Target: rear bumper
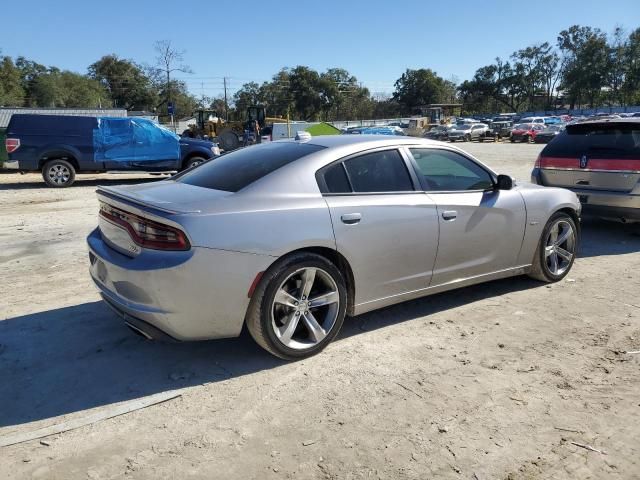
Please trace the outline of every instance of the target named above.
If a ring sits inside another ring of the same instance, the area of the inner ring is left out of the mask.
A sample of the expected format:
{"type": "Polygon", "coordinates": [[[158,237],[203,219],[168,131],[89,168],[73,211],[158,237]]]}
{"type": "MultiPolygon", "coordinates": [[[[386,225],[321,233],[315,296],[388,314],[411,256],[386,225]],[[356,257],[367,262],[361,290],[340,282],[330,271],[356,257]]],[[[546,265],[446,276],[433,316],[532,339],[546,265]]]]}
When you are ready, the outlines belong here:
{"type": "Polygon", "coordinates": [[[19,169],[19,162],[16,160],[12,161],[5,161],[2,163],[2,167],[6,169],[20,170],[19,169]]]}
{"type": "MultiPolygon", "coordinates": [[[[582,212],[587,215],[592,215],[616,219],[636,221],[640,220],[640,194],[589,189],[577,188],[563,187],[575,193],[578,197],[582,206],[582,212]]],[[[540,169],[534,168],[531,175],[531,182],[536,184],[543,185],[541,178],[540,169]]]]}
{"type": "Polygon", "coordinates": [[[196,247],[188,251],[172,252],[163,252],[144,249],[137,257],[132,258],[115,251],[103,241],[100,231],[96,229],[87,238],[90,260],[90,274],[106,303],[123,318],[125,322],[149,338],[173,339],[182,341],[232,337],[240,335],[249,301],[247,294],[256,274],[265,270],[273,261],[274,257],[196,247]]]}

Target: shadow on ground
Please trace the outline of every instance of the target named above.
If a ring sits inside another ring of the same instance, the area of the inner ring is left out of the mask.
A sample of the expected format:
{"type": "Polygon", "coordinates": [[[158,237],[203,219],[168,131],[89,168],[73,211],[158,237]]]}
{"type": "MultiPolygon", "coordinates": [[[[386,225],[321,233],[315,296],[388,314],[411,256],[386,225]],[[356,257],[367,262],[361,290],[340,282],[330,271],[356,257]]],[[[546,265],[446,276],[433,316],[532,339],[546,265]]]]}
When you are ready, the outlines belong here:
{"type": "MultiPolygon", "coordinates": [[[[240,338],[175,344],[148,341],[135,334],[102,302],[92,302],[13,318],[0,322],[0,396],[3,405],[0,411],[0,427],[21,424],[144,396],[177,388],[224,380],[278,367],[284,363],[268,354],[255,344],[249,334],[244,331],[240,338]]],[[[448,293],[413,301],[346,320],[338,341],[357,334],[428,315],[473,301],[539,285],[530,279],[503,281],[467,288],[464,295],[448,293]]]]}
{"type": "Polygon", "coordinates": [[[640,252],[640,223],[630,224],[603,220],[591,217],[587,217],[582,219],[582,239],[578,258],[602,256],[603,255],[616,255],[640,252]]]}
{"type": "MultiPolygon", "coordinates": [[[[104,186],[110,186],[127,185],[157,181],[169,178],[169,175],[154,175],[152,176],[142,176],[139,178],[119,178],[115,177],[103,178],[88,178],[90,179],[77,178],[72,186],[67,188],[73,189],[79,187],[104,186]]],[[[34,189],[43,189],[52,188],[47,186],[44,182],[44,180],[35,182],[20,182],[20,177],[16,175],[16,181],[13,183],[0,183],[0,191],[34,189]]]]}
{"type": "MultiPolygon", "coordinates": [[[[135,335],[101,302],[93,302],[23,316],[0,321],[0,427],[12,426],[136,398],[172,389],[228,379],[278,367],[284,363],[261,350],[246,333],[235,339],[179,344],[150,342],[135,335]]],[[[525,289],[540,288],[541,284],[526,277],[518,277],[465,288],[462,292],[448,292],[409,302],[346,320],[338,341],[351,336],[429,315],[469,303],[525,289]]],[[[640,237],[626,226],[599,222],[586,222],[581,256],[613,255],[640,251],[640,237]]]]}

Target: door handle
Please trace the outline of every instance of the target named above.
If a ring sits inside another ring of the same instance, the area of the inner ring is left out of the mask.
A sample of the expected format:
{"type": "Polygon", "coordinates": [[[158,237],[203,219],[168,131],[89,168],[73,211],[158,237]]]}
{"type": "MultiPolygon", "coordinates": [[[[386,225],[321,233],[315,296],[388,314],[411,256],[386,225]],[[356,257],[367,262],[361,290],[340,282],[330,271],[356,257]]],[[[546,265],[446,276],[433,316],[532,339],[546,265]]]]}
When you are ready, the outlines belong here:
{"type": "Polygon", "coordinates": [[[457,211],[450,210],[452,211],[444,211],[442,214],[442,218],[449,221],[454,220],[457,218],[457,211]]]}
{"type": "Polygon", "coordinates": [[[350,225],[359,223],[361,221],[362,215],[359,213],[348,213],[350,214],[345,214],[341,215],[341,221],[346,224],[350,225]]]}

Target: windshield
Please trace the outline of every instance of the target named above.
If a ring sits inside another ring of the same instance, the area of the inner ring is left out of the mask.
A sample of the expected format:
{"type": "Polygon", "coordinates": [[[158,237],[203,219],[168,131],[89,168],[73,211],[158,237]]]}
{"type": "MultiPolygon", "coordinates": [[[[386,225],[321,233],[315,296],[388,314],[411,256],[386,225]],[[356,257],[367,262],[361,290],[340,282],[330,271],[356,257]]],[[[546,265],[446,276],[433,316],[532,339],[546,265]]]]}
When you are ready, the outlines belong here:
{"type": "Polygon", "coordinates": [[[462,124],[464,125],[457,125],[455,128],[455,129],[460,130],[467,130],[471,128],[471,125],[467,124],[462,124]]]}
{"type": "Polygon", "coordinates": [[[519,130],[528,130],[532,128],[532,125],[530,124],[518,124],[514,126],[514,129],[519,130]]]}

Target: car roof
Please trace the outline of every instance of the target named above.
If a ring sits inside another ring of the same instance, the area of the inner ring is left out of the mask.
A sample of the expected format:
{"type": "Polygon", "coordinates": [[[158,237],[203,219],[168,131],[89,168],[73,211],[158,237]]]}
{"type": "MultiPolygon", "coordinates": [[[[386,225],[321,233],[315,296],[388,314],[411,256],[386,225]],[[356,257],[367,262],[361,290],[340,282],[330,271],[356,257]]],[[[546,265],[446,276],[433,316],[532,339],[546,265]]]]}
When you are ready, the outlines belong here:
{"type": "Polygon", "coordinates": [[[366,148],[374,148],[381,146],[404,144],[432,144],[439,145],[439,143],[416,137],[402,136],[378,135],[366,135],[331,135],[311,137],[309,140],[299,140],[291,139],[279,140],[276,142],[298,142],[311,144],[329,148],[356,145],[366,148]]]}

